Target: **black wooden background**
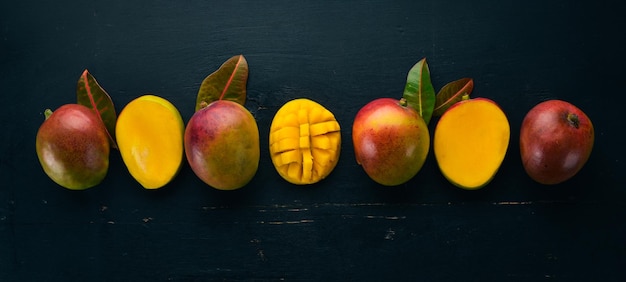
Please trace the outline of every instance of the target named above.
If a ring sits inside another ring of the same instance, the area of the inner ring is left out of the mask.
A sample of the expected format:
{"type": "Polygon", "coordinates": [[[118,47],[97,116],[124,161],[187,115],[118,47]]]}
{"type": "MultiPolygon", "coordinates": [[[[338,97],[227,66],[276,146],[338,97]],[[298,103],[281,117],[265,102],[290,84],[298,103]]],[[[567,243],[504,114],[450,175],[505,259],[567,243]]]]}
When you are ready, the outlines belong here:
{"type": "Polygon", "coordinates": [[[626,280],[626,195],[623,123],[624,5],[600,1],[226,1],[4,1],[0,6],[0,281],[112,281],[309,280],[526,281],[549,280],[620,281],[626,280]],[[177,178],[159,191],[146,191],[129,175],[117,151],[111,152],[109,173],[102,184],[85,192],[68,191],[53,183],[42,171],[35,153],[35,134],[43,119],[43,110],[75,102],[76,83],[83,70],[87,68],[110,94],[118,112],[132,99],[151,92],[175,103],[187,123],[193,112],[196,94],[202,80],[229,58],[242,53],[249,62],[248,98],[246,106],[256,117],[261,135],[261,158],[259,170],[249,185],[237,191],[221,192],[204,185],[185,163],[177,178]],[[509,151],[495,179],[480,191],[465,191],[452,186],[441,176],[432,153],[417,176],[405,185],[391,188],[375,185],[355,162],[351,138],[352,121],[359,108],[377,97],[401,97],[409,68],[424,56],[428,62],[435,88],[465,76],[475,80],[474,96],[490,97],[501,105],[512,124],[509,151]],[[596,144],[589,162],[577,176],[560,186],[541,186],[526,177],[519,155],[519,128],[525,113],[538,102],[553,98],[568,100],[586,111],[596,127],[596,144]],[[300,97],[312,98],[334,112],[342,127],[343,144],[339,164],[328,178],[313,186],[293,186],[277,175],[268,155],[268,131],[273,115],[285,102],[300,97]]]}

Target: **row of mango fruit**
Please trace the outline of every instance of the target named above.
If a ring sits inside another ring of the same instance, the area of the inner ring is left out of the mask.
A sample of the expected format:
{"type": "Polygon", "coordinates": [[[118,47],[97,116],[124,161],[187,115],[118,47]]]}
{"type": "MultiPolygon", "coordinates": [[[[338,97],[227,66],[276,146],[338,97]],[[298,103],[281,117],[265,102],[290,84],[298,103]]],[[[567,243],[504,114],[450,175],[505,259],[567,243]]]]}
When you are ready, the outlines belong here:
{"type": "MultiPolygon", "coordinates": [[[[118,149],[129,174],[145,189],[156,189],[165,186],[177,175],[186,159],[194,173],[206,184],[219,190],[234,190],[247,185],[257,173],[260,157],[259,131],[255,118],[244,106],[248,66],[244,56],[238,55],[231,58],[202,82],[196,103],[196,110],[186,125],[176,107],[165,98],[150,94],[143,95],[129,102],[117,117],[110,97],[86,70],[78,81],[77,103],[64,105],[53,111],[45,110],[46,118],[36,134],[36,150],[41,166],[48,177],[61,186],[73,190],[83,190],[100,184],[108,172],[110,148],[118,149]]],[[[470,190],[482,188],[494,178],[509,148],[510,126],[506,115],[496,102],[485,97],[470,98],[473,80],[460,80],[434,95],[427,64],[423,58],[409,71],[405,92],[400,99],[378,98],[364,105],[357,113],[352,126],[352,143],[357,162],[372,180],[384,186],[396,186],[406,183],[420,171],[432,145],[436,161],[443,176],[455,186],[470,190]],[[440,116],[432,137],[427,127],[432,115],[440,116]]],[[[308,98],[297,98],[287,102],[274,114],[269,133],[269,153],[277,173],[290,184],[303,185],[316,183],[327,177],[337,165],[342,145],[340,124],[330,110],[308,98]]],[[[520,151],[524,169],[533,180],[546,185],[561,183],[571,178],[580,171],[590,156],[594,141],[594,129],[589,117],[577,107],[563,100],[547,100],[539,103],[527,113],[522,123],[520,135],[520,151]]]]}

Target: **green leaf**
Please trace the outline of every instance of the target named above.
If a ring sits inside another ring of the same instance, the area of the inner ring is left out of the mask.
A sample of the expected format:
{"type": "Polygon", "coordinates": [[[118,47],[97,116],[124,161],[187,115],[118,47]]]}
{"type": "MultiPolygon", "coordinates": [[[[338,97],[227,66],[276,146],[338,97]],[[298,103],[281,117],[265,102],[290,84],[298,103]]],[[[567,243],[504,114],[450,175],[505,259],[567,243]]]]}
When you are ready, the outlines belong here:
{"type": "Polygon", "coordinates": [[[95,111],[103,122],[107,130],[107,135],[108,135],[111,147],[117,149],[117,145],[115,141],[115,128],[117,117],[113,103],[110,97],[105,90],[101,87],[93,76],[85,69],[79,79],[77,85],[77,103],[89,107],[95,111]]]}
{"type": "Polygon", "coordinates": [[[220,68],[205,78],[202,83],[198,92],[195,110],[197,111],[211,103],[217,100],[229,100],[244,105],[246,98],[246,87],[248,75],[248,65],[246,60],[243,55],[237,55],[232,57],[223,63],[220,68]]]}
{"type": "Polygon", "coordinates": [[[440,91],[436,94],[435,108],[433,114],[435,116],[440,116],[452,105],[462,100],[464,95],[470,95],[473,89],[473,79],[469,78],[464,78],[451,82],[442,87],[440,91]]]}
{"type": "Polygon", "coordinates": [[[407,102],[408,106],[414,108],[422,117],[427,125],[429,122],[434,108],[435,100],[435,92],[431,81],[429,69],[425,57],[411,68],[407,76],[407,82],[404,90],[403,97],[407,102]]]}

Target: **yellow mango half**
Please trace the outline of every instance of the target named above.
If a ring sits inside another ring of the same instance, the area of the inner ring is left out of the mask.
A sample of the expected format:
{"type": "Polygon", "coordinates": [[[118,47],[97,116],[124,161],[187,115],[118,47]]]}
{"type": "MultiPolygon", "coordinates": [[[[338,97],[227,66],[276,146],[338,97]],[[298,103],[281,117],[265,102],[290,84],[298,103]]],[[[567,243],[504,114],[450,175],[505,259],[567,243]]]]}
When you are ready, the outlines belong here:
{"type": "Polygon", "coordinates": [[[470,190],[479,189],[490,182],[498,170],[505,156],[508,147],[510,136],[510,127],[507,117],[498,105],[490,99],[482,98],[477,98],[461,101],[453,105],[442,115],[435,128],[433,149],[440,170],[447,180],[458,187],[470,190]]]}
{"type": "Polygon", "coordinates": [[[288,182],[301,185],[315,183],[328,176],[337,164],[340,152],[341,140],[340,128],[339,124],[331,112],[318,103],[308,99],[301,98],[289,101],[279,109],[273,119],[270,129],[269,139],[271,159],[278,173],[288,182]]]}
{"type": "Polygon", "coordinates": [[[146,189],[155,189],[164,186],[174,178],[180,169],[183,158],[183,143],[184,125],[181,115],[175,106],[165,99],[154,95],[144,95],[129,102],[119,114],[116,125],[116,140],[123,160],[130,174],[146,189]]]}

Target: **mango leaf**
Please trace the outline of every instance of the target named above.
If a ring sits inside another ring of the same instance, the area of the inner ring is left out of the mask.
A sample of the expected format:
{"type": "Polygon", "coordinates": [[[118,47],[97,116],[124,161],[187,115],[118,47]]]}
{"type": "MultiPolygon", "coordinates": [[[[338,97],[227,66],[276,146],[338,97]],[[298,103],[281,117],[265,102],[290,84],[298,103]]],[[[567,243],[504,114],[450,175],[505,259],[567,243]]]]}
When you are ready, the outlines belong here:
{"type": "Polygon", "coordinates": [[[236,102],[243,106],[246,100],[246,87],[248,75],[248,65],[246,60],[243,55],[237,55],[232,57],[223,63],[220,68],[205,78],[200,87],[197,97],[195,112],[217,100],[228,100],[236,102]]]}
{"type": "Polygon", "coordinates": [[[435,108],[432,116],[440,116],[452,105],[462,100],[464,95],[470,95],[473,89],[473,79],[469,78],[464,78],[451,82],[442,87],[440,91],[436,94],[435,108]]]}
{"type": "Polygon", "coordinates": [[[431,118],[435,102],[435,92],[431,81],[429,69],[425,58],[423,58],[411,68],[407,76],[407,82],[404,90],[403,97],[407,102],[408,106],[414,108],[422,117],[427,125],[431,118]]]}
{"type": "Polygon", "coordinates": [[[105,90],[101,87],[93,76],[85,69],[78,81],[77,86],[77,103],[89,107],[95,111],[103,122],[107,130],[107,135],[108,135],[111,147],[117,149],[117,145],[115,141],[115,128],[117,117],[113,103],[110,97],[105,90]]]}

